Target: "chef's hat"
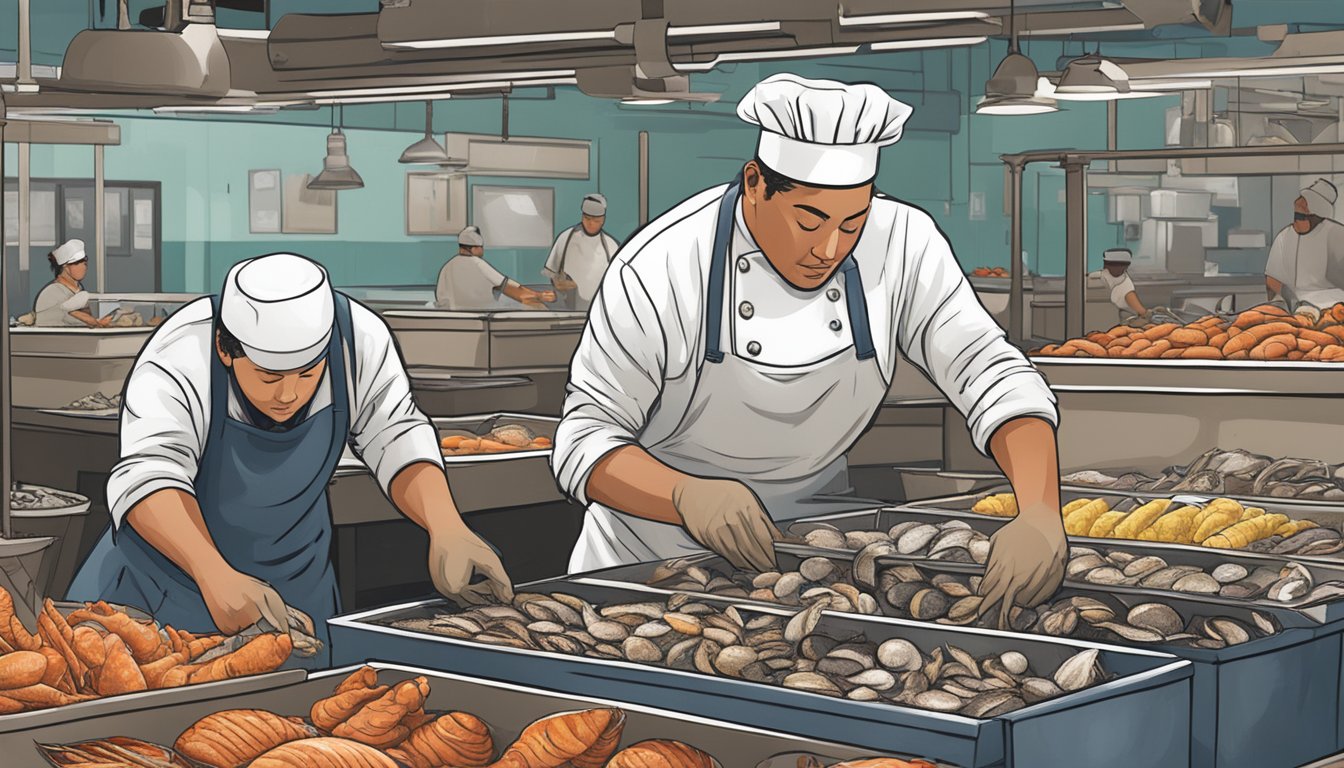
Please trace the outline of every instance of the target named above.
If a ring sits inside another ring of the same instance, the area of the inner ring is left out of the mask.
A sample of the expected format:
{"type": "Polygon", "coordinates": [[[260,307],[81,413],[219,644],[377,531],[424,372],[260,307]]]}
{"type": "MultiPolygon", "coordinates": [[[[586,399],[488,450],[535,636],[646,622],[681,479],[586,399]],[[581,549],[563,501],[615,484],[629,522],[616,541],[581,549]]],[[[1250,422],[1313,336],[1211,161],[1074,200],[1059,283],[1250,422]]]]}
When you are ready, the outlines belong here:
{"type": "Polygon", "coordinates": [[[790,73],[770,77],[756,85],[738,105],[738,115],[745,121],[761,128],[756,157],[772,170],[804,185],[832,187],[853,187],[872,181],[877,174],[879,149],[900,140],[904,124],[913,111],[910,106],[892,98],[883,89],[871,84],[847,84],[833,81],[804,79],[790,73]]]}
{"type": "Polygon", "coordinates": [[[331,338],[334,320],[334,296],[326,270],[313,261],[293,254],[277,253],[245,261],[235,265],[227,276],[220,304],[220,319],[223,325],[241,344],[248,359],[258,367],[271,371],[290,371],[309,367],[324,355],[331,338]]]}
{"type": "Polygon", "coordinates": [[[1124,248],[1106,249],[1103,253],[1103,260],[1105,263],[1128,264],[1132,263],[1132,253],[1130,249],[1124,248]]]}
{"type": "Polygon", "coordinates": [[[589,216],[605,216],[607,209],[607,203],[606,199],[603,195],[596,193],[591,193],[584,197],[581,208],[583,214],[589,216]]]}
{"type": "Polygon", "coordinates": [[[77,239],[72,239],[67,241],[50,253],[58,266],[62,266],[78,262],[87,258],[84,241],[77,239]]]}
{"type": "Polygon", "coordinates": [[[478,227],[472,225],[465,228],[458,234],[458,242],[460,246],[483,247],[484,243],[482,232],[478,227]]]}
{"type": "Polygon", "coordinates": [[[1331,217],[1334,213],[1334,206],[1338,196],[1337,188],[1329,181],[1323,178],[1319,178],[1299,194],[1306,200],[1309,213],[1323,217],[1331,217]]]}

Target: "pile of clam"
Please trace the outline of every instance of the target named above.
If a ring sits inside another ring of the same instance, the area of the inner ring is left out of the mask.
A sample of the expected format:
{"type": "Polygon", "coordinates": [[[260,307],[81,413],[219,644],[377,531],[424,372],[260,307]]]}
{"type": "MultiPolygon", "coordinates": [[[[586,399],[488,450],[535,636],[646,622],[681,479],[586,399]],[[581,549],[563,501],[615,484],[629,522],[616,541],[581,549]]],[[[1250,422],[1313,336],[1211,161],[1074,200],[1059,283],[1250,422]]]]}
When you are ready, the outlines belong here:
{"type": "Polygon", "coordinates": [[[1097,650],[1084,651],[1063,662],[1048,678],[1035,675],[1025,655],[1012,651],[977,657],[950,644],[926,652],[901,637],[877,642],[852,629],[834,629],[822,624],[824,605],[819,602],[790,617],[706,603],[681,592],[662,602],[627,603],[598,607],[570,594],[518,594],[512,605],[477,607],[461,613],[394,621],[395,627],[496,645],[647,664],[767,684],[858,701],[885,702],[979,718],[992,717],[1105,681],[1097,650]]]}
{"type": "Polygon", "coordinates": [[[830,610],[871,615],[880,614],[879,605],[872,594],[862,591],[853,584],[848,563],[823,557],[811,557],[800,562],[796,570],[755,574],[734,570],[726,574],[714,567],[729,568],[722,560],[700,558],[669,560],[658,567],[646,585],[671,591],[709,594],[717,597],[743,599],[793,606],[808,606],[819,603],[830,610]]]}
{"type": "Polygon", "coordinates": [[[1238,562],[1227,562],[1210,569],[1189,565],[1170,565],[1161,557],[1154,555],[1142,556],[1126,551],[1103,551],[1082,547],[1072,547],[1067,568],[1067,579],[1100,585],[1121,585],[1247,600],[1266,600],[1288,604],[1308,605],[1344,597],[1344,582],[1330,581],[1316,585],[1310,570],[1298,563],[1289,563],[1279,568],[1261,566],[1250,569],[1238,562]]]}
{"type": "Polygon", "coordinates": [[[814,529],[805,534],[804,539],[808,545],[824,549],[881,552],[948,562],[985,564],[990,550],[989,536],[972,528],[966,521],[954,519],[942,522],[913,520],[899,523],[887,531],[842,531],[825,523],[818,523],[814,529]]]}
{"type": "MultiPolygon", "coordinates": [[[[1272,616],[1249,610],[1249,623],[1229,616],[1195,616],[1186,621],[1176,609],[1162,602],[1146,602],[1130,606],[1111,595],[1099,593],[1093,596],[1073,595],[1030,609],[1014,607],[1008,618],[1011,630],[1108,642],[1120,639],[1130,642],[1217,650],[1275,634],[1281,629],[1272,616]]],[[[914,565],[901,565],[883,569],[878,576],[879,602],[885,615],[955,625],[991,626],[990,616],[978,617],[983,599],[977,594],[981,577],[955,574],[929,574],[914,565]]]]}

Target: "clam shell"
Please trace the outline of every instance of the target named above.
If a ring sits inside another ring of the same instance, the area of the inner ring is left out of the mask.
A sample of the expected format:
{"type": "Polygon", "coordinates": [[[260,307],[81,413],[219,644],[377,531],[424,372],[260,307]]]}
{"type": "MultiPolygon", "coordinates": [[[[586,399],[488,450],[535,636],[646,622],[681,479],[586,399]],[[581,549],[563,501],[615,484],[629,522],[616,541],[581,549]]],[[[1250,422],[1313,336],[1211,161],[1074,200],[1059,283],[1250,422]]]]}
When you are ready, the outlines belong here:
{"type": "Polygon", "coordinates": [[[1228,645],[1237,645],[1247,642],[1251,639],[1250,633],[1241,623],[1229,618],[1212,618],[1207,624],[1208,629],[1215,633],[1228,645]]]}
{"type": "Polygon", "coordinates": [[[864,671],[865,667],[859,662],[849,658],[845,658],[829,655],[817,662],[816,672],[842,678],[848,677],[864,671]]]}
{"type": "Polygon", "coordinates": [[[819,548],[836,549],[847,549],[847,543],[846,536],[837,530],[818,529],[806,533],[804,538],[808,545],[819,548]]]}
{"type": "Polygon", "coordinates": [[[722,648],[719,644],[707,639],[702,639],[694,654],[694,663],[695,669],[702,673],[712,675],[716,673],[714,662],[722,648]]]}
{"type": "Polygon", "coordinates": [[[935,556],[944,551],[955,548],[967,549],[976,532],[970,529],[958,528],[945,530],[937,535],[929,544],[928,551],[930,556],[935,556]]]}
{"type": "Polygon", "coordinates": [[[1107,565],[1107,561],[1099,555],[1093,554],[1088,554],[1070,560],[1066,568],[1066,575],[1073,580],[1081,577],[1091,570],[1107,565]]]}
{"type": "Polygon", "coordinates": [[[1084,689],[1100,681],[1102,674],[1099,663],[1099,651],[1095,649],[1089,649],[1076,654],[1064,662],[1056,671],[1053,677],[1054,682],[1065,691],[1075,691],[1084,689]]]}
{"type": "Polygon", "coordinates": [[[1276,634],[1279,630],[1277,623],[1272,617],[1258,611],[1251,611],[1252,618],[1257,628],[1266,635],[1271,635],[1276,634]]]}
{"type": "Polygon", "coordinates": [[[857,607],[860,613],[871,615],[876,615],[880,613],[880,607],[875,598],[866,593],[861,593],[857,607]]]}
{"type": "Polygon", "coordinates": [[[722,646],[731,646],[736,644],[742,639],[739,635],[724,629],[716,627],[706,627],[702,632],[702,636],[708,640],[712,640],[722,646]]]}
{"type": "Polygon", "coordinates": [[[782,683],[783,686],[800,690],[834,696],[839,696],[841,692],[837,685],[825,676],[811,672],[796,672],[785,677],[782,683]]]}
{"type": "Polygon", "coordinates": [[[951,681],[946,681],[940,686],[940,690],[947,692],[963,700],[969,699],[975,696],[979,691],[972,689],[951,681]]]}
{"type": "Polygon", "coordinates": [[[703,630],[703,624],[697,617],[679,613],[667,613],[662,616],[662,620],[667,624],[675,631],[685,635],[697,636],[701,634],[703,630]]]}
{"type": "Polygon", "coordinates": [[[648,639],[656,639],[664,636],[668,634],[672,631],[670,626],[664,622],[660,621],[652,621],[641,625],[635,629],[634,634],[635,636],[648,639]]]}
{"type": "Polygon", "coordinates": [[[918,693],[928,690],[930,686],[929,678],[920,670],[913,670],[903,675],[900,680],[902,692],[912,696],[918,693]]]}
{"type": "Polygon", "coordinates": [[[1057,697],[1065,693],[1060,687],[1052,681],[1044,678],[1027,678],[1022,683],[1021,687],[1023,698],[1027,704],[1031,704],[1057,697]]]}
{"type": "Polygon", "coordinates": [[[626,638],[622,645],[623,653],[628,660],[636,662],[649,663],[657,662],[662,660],[662,653],[658,646],[648,639],[636,636],[626,638]]]}
{"type": "Polygon", "coordinates": [[[1315,587],[1306,598],[1306,602],[1311,603],[1317,603],[1337,600],[1344,597],[1344,583],[1336,582],[1325,582],[1315,587]]]}
{"type": "Polygon", "coordinates": [[[545,635],[550,634],[559,634],[564,632],[565,628],[561,625],[557,623],[548,621],[538,621],[527,625],[527,630],[533,633],[545,635]]]}
{"type": "Polygon", "coordinates": [[[1088,555],[1095,555],[1100,556],[1100,552],[1093,548],[1078,546],[1071,546],[1069,552],[1070,559],[1076,558],[1088,555]]]}
{"type": "Polygon", "coordinates": [[[1138,584],[1143,587],[1158,589],[1170,589],[1180,579],[1190,574],[1200,572],[1199,567],[1187,566],[1168,566],[1143,578],[1138,584]]]}
{"type": "Polygon", "coordinates": [[[1069,636],[1075,631],[1079,617],[1078,611],[1071,606],[1066,605],[1062,609],[1046,614],[1042,621],[1042,631],[1049,635],[1057,637],[1064,637],[1069,636]]]}
{"type": "Polygon", "coordinates": [[[629,631],[625,625],[614,621],[598,621],[588,626],[588,632],[594,637],[601,641],[617,643],[623,642],[629,635],[629,631]]]}
{"type": "Polygon", "coordinates": [[[884,642],[878,647],[877,660],[885,669],[901,672],[909,672],[920,669],[924,662],[921,653],[913,644],[906,640],[899,638],[894,638],[884,642]]]}
{"type": "Polygon", "coordinates": [[[901,614],[909,614],[912,598],[920,592],[930,588],[929,583],[917,582],[906,582],[895,585],[885,593],[886,601],[901,614]]]}
{"type": "Polygon", "coordinates": [[[1135,578],[1141,578],[1149,575],[1167,567],[1167,562],[1161,558],[1156,556],[1144,556],[1136,559],[1124,566],[1123,573],[1126,577],[1135,578]]]}
{"type": "Polygon", "coordinates": [[[758,574],[752,580],[752,586],[757,589],[771,589],[782,576],[781,572],[770,571],[758,574]]]}
{"type": "Polygon", "coordinates": [[[1163,636],[1173,635],[1180,632],[1185,623],[1176,611],[1168,605],[1160,603],[1144,603],[1131,608],[1127,616],[1127,621],[1130,625],[1157,633],[1163,636]]]}
{"type": "Polygon", "coordinates": [[[846,659],[859,664],[862,669],[873,669],[877,664],[874,654],[868,650],[852,647],[846,647],[842,646],[832,650],[828,656],[832,658],[846,659]]]}
{"type": "Polygon", "coordinates": [[[990,541],[986,538],[978,538],[971,541],[967,547],[967,549],[975,563],[983,565],[987,562],[991,548],[990,541]]]}
{"type": "Polygon", "coordinates": [[[797,643],[812,634],[821,618],[824,607],[818,604],[814,604],[800,612],[790,619],[784,630],[784,637],[787,642],[797,643]]]}
{"type": "Polygon", "coordinates": [[[903,534],[913,528],[925,524],[918,520],[907,520],[892,526],[887,533],[887,537],[892,541],[898,541],[903,534]]]}
{"type": "Polygon", "coordinates": [[[846,697],[852,700],[869,702],[881,700],[878,692],[872,688],[860,686],[849,692],[846,697]]]}
{"type": "Polygon", "coordinates": [[[758,653],[748,646],[734,645],[725,647],[720,651],[714,660],[713,665],[721,673],[734,677],[739,676],[744,668],[758,660],[758,653]]]}
{"type": "Polygon", "coordinates": [[[912,701],[916,707],[943,712],[955,712],[963,706],[962,700],[956,696],[941,690],[930,690],[917,694],[912,701]]]}
{"type": "Polygon", "coordinates": [[[799,567],[799,572],[805,579],[815,582],[821,582],[838,573],[838,567],[834,562],[828,559],[819,557],[814,557],[803,561],[799,567]]]}
{"type": "MultiPolygon", "coordinates": [[[[990,712],[1018,698],[1015,694],[1009,691],[989,691],[977,695],[965,704],[959,713],[967,717],[980,718],[988,717],[990,712]]],[[[1019,698],[1019,707],[1025,704],[1019,698]]]]}
{"type": "Polygon", "coordinates": [[[1139,556],[1129,552],[1123,551],[1112,551],[1107,553],[1106,557],[1114,566],[1124,569],[1130,563],[1139,558],[1139,556]]]}
{"type": "Polygon", "coordinates": [[[837,640],[821,635],[809,635],[797,646],[804,658],[815,661],[825,657],[833,648],[839,644],[837,640]]]}
{"type": "Polygon", "coordinates": [[[897,551],[906,555],[914,554],[923,551],[939,533],[938,527],[927,524],[921,524],[911,528],[903,533],[896,543],[897,551]]]}
{"type": "Polygon", "coordinates": [[[585,645],[575,638],[568,635],[559,634],[543,635],[539,641],[539,645],[544,649],[554,652],[575,655],[582,654],[588,649],[585,645]]]}
{"type": "Polygon", "coordinates": [[[978,611],[984,599],[976,594],[960,599],[950,607],[946,615],[947,622],[958,624],[968,624],[974,621],[978,611]]]}
{"type": "Polygon", "coordinates": [[[1093,625],[1100,629],[1106,629],[1131,642],[1152,643],[1161,642],[1165,636],[1155,631],[1122,623],[1112,622],[1103,622],[1093,625]]]}
{"type": "MultiPolygon", "coordinates": [[[[945,648],[952,659],[967,669],[969,676],[977,678],[981,676],[979,670],[979,665],[973,656],[964,650],[952,645],[946,645],[945,648]]],[[[948,675],[952,674],[945,669],[943,674],[948,675]]]]}
{"type": "Polygon", "coordinates": [[[923,621],[929,621],[943,617],[951,606],[951,599],[939,589],[930,588],[918,591],[911,598],[909,606],[909,612],[912,618],[923,621]]]}
{"type": "Polygon", "coordinates": [[[1212,577],[1221,584],[1229,584],[1240,581],[1248,576],[1248,572],[1246,568],[1236,563],[1226,563],[1216,567],[1212,573],[1212,577]]]}
{"type": "Polygon", "coordinates": [[[962,547],[952,547],[940,551],[936,554],[931,556],[930,560],[966,564],[970,564],[975,561],[968,550],[962,547]]]}
{"type": "Polygon", "coordinates": [[[869,688],[878,691],[887,691],[894,687],[897,682],[895,676],[886,670],[878,669],[868,669],[847,678],[847,682],[855,685],[869,688]]]}
{"type": "Polygon", "coordinates": [[[954,598],[964,598],[972,595],[974,593],[963,582],[954,578],[947,578],[940,583],[936,576],[933,583],[945,594],[954,598]]]}
{"type": "Polygon", "coordinates": [[[805,581],[803,574],[796,572],[789,572],[781,575],[772,588],[772,590],[776,597],[782,600],[791,600],[797,597],[805,581]]]}
{"type": "Polygon", "coordinates": [[[852,531],[845,534],[846,548],[854,550],[861,550],[870,545],[876,543],[892,543],[883,532],[871,531],[852,531]]]}
{"type": "Polygon", "coordinates": [[[1171,586],[1174,591],[1198,594],[1217,594],[1221,588],[1220,584],[1211,576],[1201,571],[1183,576],[1171,586]]]}
{"type": "Polygon", "coordinates": [[[999,660],[1005,670],[1014,675],[1020,675],[1025,674],[1029,666],[1029,662],[1023,654],[1013,651],[1003,653],[999,656],[999,660]]]}
{"type": "Polygon", "coordinates": [[[1280,602],[1293,602],[1309,594],[1311,587],[1311,582],[1294,575],[1281,579],[1269,588],[1267,595],[1268,599],[1280,602]]]}
{"type": "Polygon", "coordinates": [[[897,553],[896,546],[885,539],[866,546],[855,555],[852,568],[853,580],[857,586],[872,588],[877,584],[876,563],[877,558],[897,553]]]}
{"type": "Polygon", "coordinates": [[[1124,583],[1126,578],[1123,572],[1116,568],[1109,566],[1103,566],[1087,572],[1085,579],[1088,583],[1103,585],[1114,585],[1124,583]]]}

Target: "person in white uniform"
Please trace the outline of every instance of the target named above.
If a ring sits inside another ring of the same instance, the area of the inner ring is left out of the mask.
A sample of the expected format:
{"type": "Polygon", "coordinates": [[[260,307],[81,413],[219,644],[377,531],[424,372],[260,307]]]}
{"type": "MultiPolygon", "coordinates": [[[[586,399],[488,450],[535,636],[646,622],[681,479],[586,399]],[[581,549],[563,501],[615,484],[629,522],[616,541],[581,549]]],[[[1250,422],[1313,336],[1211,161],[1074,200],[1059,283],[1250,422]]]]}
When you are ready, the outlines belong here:
{"type": "Polygon", "coordinates": [[[581,223],[566,230],[557,237],[542,271],[550,280],[567,308],[585,310],[589,309],[610,261],[620,245],[615,239],[603,230],[607,209],[607,201],[602,195],[594,193],[585,196],[581,205],[581,223]]]}
{"type": "Polygon", "coordinates": [[[436,308],[460,311],[484,311],[504,309],[508,306],[500,297],[512,299],[528,309],[545,309],[544,304],[555,302],[555,294],[551,291],[538,292],[527,288],[508,278],[484,259],[484,241],[482,232],[475,226],[468,226],[461,231],[458,237],[459,253],[445,263],[437,279],[435,304],[436,308]]]}
{"type": "Polygon", "coordinates": [[[1344,300],[1344,225],[1334,219],[1334,206],[1338,196],[1337,188],[1326,179],[1318,179],[1300,193],[1294,204],[1294,221],[1278,233],[1272,243],[1266,269],[1266,284],[1270,298],[1281,296],[1293,309],[1304,303],[1319,309],[1326,309],[1344,300]]]}
{"type": "Polygon", "coordinates": [[[288,627],[287,607],[295,607],[313,619],[319,640],[340,606],[332,561],[332,521],[327,502],[328,483],[346,446],[365,463],[396,508],[429,533],[429,575],[440,592],[468,603],[510,599],[513,592],[498,556],[460,519],[446,480],[436,429],[418,408],[388,326],[370,310],[332,289],[324,268],[293,254],[271,254],[233,266],[220,295],[196,299],[169,317],[153,334],[128,375],[120,426],[121,457],[106,486],[112,524],[82,566],[69,591],[70,600],[127,603],[152,613],[160,622],[190,631],[235,633],[265,619],[274,627],[288,627]]]}
{"type": "Polygon", "coordinates": [[[897,142],[912,109],[875,87],[782,75],[758,83],[738,106],[738,115],[760,129],[757,153],[734,182],[699,192],[649,224],[624,245],[608,270],[575,356],[552,460],[559,486],[588,508],[581,538],[570,560],[571,573],[679,556],[709,548],[740,567],[773,570],[776,521],[860,506],[849,494],[845,455],[870,424],[888,391],[899,352],[925,372],[965,416],[976,445],[996,459],[1013,485],[1023,511],[995,535],[984,588],[986,609],[1036,603],[1051,594],[1062,580],[1067,543],[1060,516],[1055,399],[1040,374],[1007,339],[977,299],[937,225],[926,212],[875,191],[879,148],[897,142]]]}
{"type": "Polygon", "coordinates": [[[1149,310],[1142,304],[1128,270],[1132,260],[1132,253],[1129,249],[1116,248],[1103,251],[1103,269],[1094,274],[1108,291],[1111,303],[1122,313],[1145,317],[1149,316],[1149,310]]]}
{"type": "Polygon", "coordinates": [[[97,318],[87,310],[91,298],[84,289],[81,282],[87,274],[88,267],[84,241],[72,238],[48,254],[48,260],[55,278],[39,292],[34,305],[34,325],[41,326],[94,328],[109,327],[112,317],[97,318]]]}

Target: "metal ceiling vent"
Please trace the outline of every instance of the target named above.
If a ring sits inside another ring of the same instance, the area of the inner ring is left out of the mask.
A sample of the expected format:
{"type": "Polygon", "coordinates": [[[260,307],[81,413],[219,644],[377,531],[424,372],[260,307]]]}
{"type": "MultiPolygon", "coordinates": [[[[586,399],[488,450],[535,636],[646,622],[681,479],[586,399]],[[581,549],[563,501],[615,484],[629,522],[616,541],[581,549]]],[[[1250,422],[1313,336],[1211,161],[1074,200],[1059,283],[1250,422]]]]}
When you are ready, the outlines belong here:
{"type": "Polygon", "coordinates": [[[225,97],[230,91],[230,73],[229,60],[215,27],[213,4],[188,0],[169,0],[166,18],[180,22],[165,30],[85,30],[78,33],[67,48],[59,81],[61,87],[70,90],[225,97]]]}

